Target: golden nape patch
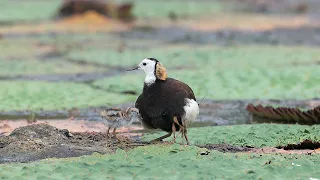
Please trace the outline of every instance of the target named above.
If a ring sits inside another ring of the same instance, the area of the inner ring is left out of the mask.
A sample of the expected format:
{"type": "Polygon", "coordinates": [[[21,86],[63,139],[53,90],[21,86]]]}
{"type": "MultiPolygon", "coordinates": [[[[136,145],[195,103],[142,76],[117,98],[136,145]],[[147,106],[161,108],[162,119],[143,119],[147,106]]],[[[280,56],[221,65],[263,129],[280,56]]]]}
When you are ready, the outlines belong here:
{"type": "Polygon", "coordinates": [[[167,76],[166,68],[159,63],[157,63],[156,66],[156,78],[162,80],[166,80],[167,76]]]}

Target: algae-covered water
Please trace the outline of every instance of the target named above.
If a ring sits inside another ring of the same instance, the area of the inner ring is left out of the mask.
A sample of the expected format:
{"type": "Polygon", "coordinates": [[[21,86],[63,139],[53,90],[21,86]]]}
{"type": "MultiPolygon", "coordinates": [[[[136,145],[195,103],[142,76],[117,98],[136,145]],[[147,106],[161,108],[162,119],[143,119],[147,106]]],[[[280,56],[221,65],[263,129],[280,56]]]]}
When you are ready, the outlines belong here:
{"type": "MultiPolygon", "coordinates": [[[[144,74],[124,71],[147,57],[157,58],[167,68],[169,76],[185,82],[191,86],[199,100],[204,97],[208,100],[269,99],[298,99],[303,100],[320,98],[320,70],[319,25],[312,20],[313,15],[293,14],[287,17],[277,14],[259,14],[250,12],[250,6],[244,14],[233,12],[229,5],[236,1],[231,1],[228,5],[220,1],[184,1],[138,0],[134,1],[134,14],[138,20],[137,24],[123,25],[117,30],[119,24],[111,19],[103,19],[104,24],[98,27],[89,23],[100,19],[93,19],[82,26],[71,21],[51,21],[62,1],[58,0],[46,1],[0,1],[0,111],[29,111],[50,110],[54,111],[103,106],[116,106],[134,101],[142,90],[144,74]]],[[[306,140],[320,142],[320,126],[285,125],[273,124],[254,124],[246,125],[189,128],[188,134],[191,146],[167,143],[140,147],[126,151],[119,149],[113,154],[96,154],[81,157],[62,159],[46,159],[28,163],[9,163],[0,165],[0,179],[234,179],[302,179],[315,180],[320,179],[320,158],[319,149],[309,153],[291,154],[252,152],[224,153],[199,147],[195,145],[218,144],[266,148],[297,144],[306,140]]],[[[35,147],[52,146],[44,139],[29,138],[35,147]]],[[[148,141],[164,134],[162,132],[146,133],[141,141],[148,141]]],[[[239,118],[240,114],[226,112],[231,114],[226,121],[230,122],[239,118]]],[[[210,106],[212,118],[215,114],[215,107],[223,108],[223,106],[210,106]]],[[[315,99],[313,103],[304,103],[309,107],[319,104],[319,100],[315,99]]],[[[23,142],[18,148],[28,151],[27,146],[23,142]]],[[[289,9],[295,9],[295,4],[286,2],[281,5],[290,4],[289,9]]],[[[263,9],[267,10],[270,4],[266,0],[263,9]]],[[[0,148],[5,149],[5,145],[0,143],[0,148]]],[[[0,128],[11,128],[6,124],[0,128]]],[[[249,122],[242,117],[241,122],[249,122]]],[[[182,142],[180,136],[176,140],[182,142]]],[[[107,148],[100,144],[99,148],[107,148]]]]}
{"type": "MultiPolygon", "coordinates": [[[[188,132],[188,136],[190,137],[190,143],[194,145],[197,144],[228,144],[240,146],[265,147],[275,147],[288,144],[296,144],[305,140],[320,141],[320,125],[309,126],[303,125],[270,124],[255,124],[253,125],[240,125],[224,126],[212,127],[190,128],[188,132]]],[[[144,136],[144,140],[150,140],[157,137],[165,133],[157,133],[151,134],[151,133],[144,136]]],[[[181,140],[179,136],[178,140],[181,140]]]]}
{"type": "MultiPolygon", "coordinates": [[[[103,155],[96,153],[92,155],[75,158],[59,159],[53,158],[30,163],[18,163],[4,164],[0,165],[0,178],[5,179],[52,179],[143,179],[226,179],[301,179],[320,178],[320,153],[300,154],[289,154],[273,153],[269,154],[261,153],[242,152],[236,153],[225,153],[198,147],[193,145],[189,146],[164,143],[166,144],[149,145],[126,151],[119,149],[113,154],[109,154],[103,155]]],[[[273,147],[290,143],[296,144],[306,139],[316,141],[320,141],[320,126],[284,125],[260,124],[262,125],[249,125],[225,126],[198,128],[191,128],[189,134],[192,144],[230,143],[231,145],[261,147],[273,147]]],[[[146,136],[146,139],[153,137],[155,134],[146,136]]]]}
{"type": "Polygon", "coordinates": [[[97,154],[84,157],[69,159],[50,159],[28,164],[20,164],[0,165],[2,179],[105,179],[151,179],[179,179],[183,178],[190,179],[288,179],[307,179],[320,177],[320,155],[307,155],[257,154],[247,154],[243,153],[239,154],[223,153],[216,151],[212,151],[207,155],[200,155],[207,150],[200,148],[191,146],[187,147],[179,145],[152,145],[154,146],[140,147],[128,152],[120,150],[115,154],[109,155],[101,155],[97,154]]]}

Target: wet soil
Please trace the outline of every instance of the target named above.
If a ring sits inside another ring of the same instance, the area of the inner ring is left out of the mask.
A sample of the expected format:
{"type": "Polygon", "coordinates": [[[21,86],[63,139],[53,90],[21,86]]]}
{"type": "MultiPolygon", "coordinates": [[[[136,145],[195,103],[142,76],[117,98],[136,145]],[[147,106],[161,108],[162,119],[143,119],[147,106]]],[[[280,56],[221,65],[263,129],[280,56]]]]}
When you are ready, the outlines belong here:
{"type": "MultiPolygon", "coordinates": [[[[39,120],[33,121],[23,119],[20,119],[16,120],[8,120],[0,121],[0,137],[3,136],[8,135],[17,128],[24,126],[39,124],[46,124],[52,126],[53,126],[59,129],[63,129],[67,127],[70,132],[106,132],[106,127],[104,123],[103,122],[95,121],[65,119],[39,120]]],[[[134,124],[127,127],[125,127],[117,128],[117,132],[120,133],[125,136],[129,135],[132,136],[140,136],[140,132],[145,132],[140,124],[134,124]]]]}
{"type": "Polygon", "coordinates": [[[302,142],[297,144],[289,144],[284,146],[276,147],[279,148],[283,148],[285,150],[302,149],[309,149],[313,150],[318,149],[320,148],[320,142],[316,142],[308,140],[306,140],[302,142]]]}
{"type": "Polygon", "coordinates": [[[55,157],[58,158],[73,157],[92,154],[92,153],[97,152],[103,154],[116,152],[117,147],[126,150],[139,146],[144,145],[143,143],[135,143],[130,141],[132,140],[122,138],[127,141],[120,142],[114,138],[108,138],[105,133],[98,132],[84,132],[80,133],[78,132],[72,133],[65,129],[58,129],[52,126],[45,124],[36,124],[17,128],[8,136],[0,137],[0,163],[13,162],[26,162],[55,157]]]}
{"type": "Polygon", "coordinates": [[[308,140],[305,140],[304,142],[297,144],[290,144],[282,147],[278,147],[274,148],[275,147],[256,148],[248,146],[235,146],[228,144],[215,144],[197,145],[198,147],[205,148],[209,150],[214,150],[225,153],[251,153],[260,154],[260,156],[263,154],[301,154],[310,155],[320,153],[319,144],[319,142],[313,142],[308,144],[308,146],[305,146],[306,142],[312,142],[308,140]],[[287,148],[290,147],[289,149],[287,148]]]}
{"type": "Polygon", "coordinates": [[[204,145],[198,145],[199,147],[208,149],[209,150],[216,150],[220,152],[229,152],[233,153],[240,152],[246,152],[252,150],[250,149],[254,149],[251,147],[239,146],[235,146],[227,144],[208,144],[204,145]]]}
{"type": "MultiPolygon", "coordinates": [[[[89,155],[95,152],[102,154],[113,153],[119,148],[125,150],[129,150],[138,146],[144,146],[151,143],[145,142],[140,142],[138,137],[132,138],[118,137],[123,141],[119,141],[114,138],[107,137],[105,133],[97,132],[71,132],[66,129],[58,129],[52,126],[45,124],[36,124],[17,128],[9,136],[0,137],[0,163],[19,162],[29,162],[49,158],[57,158],[76,157],[84,155],[89,155]]],[[[286,150],[286,148],[257,148],[242,146],[235,146],[227,144],[207,144],[203,145],[198,145],[196,146],[208,149],[199,155],[208,155],[211,150],[215,150],[226,153],[255,153],[259,154],[272,153],[299,154],[305,154],[310,155],[316,153],[320,153],[319,149],[312,149],[286,150]]],[[[173,144],[170,142],[159,142],[163,144],[173,144]]]]}

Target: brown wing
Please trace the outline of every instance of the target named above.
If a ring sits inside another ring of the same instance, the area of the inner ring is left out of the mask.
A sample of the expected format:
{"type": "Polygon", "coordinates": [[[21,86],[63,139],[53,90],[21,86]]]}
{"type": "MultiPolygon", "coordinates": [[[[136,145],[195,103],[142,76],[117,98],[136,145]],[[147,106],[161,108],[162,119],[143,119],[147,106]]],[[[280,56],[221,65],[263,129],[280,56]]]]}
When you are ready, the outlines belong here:
{"type": "Polygon", "coordinates": [[[121,112],[116,110],[101,110],[103,111],[99,111],[101,112],[99,113],[101,117],[105,118],[111,121],[115,121],[117,118],[121,117],[121,113],[120,115],[121,112]]]}
{"type": "Polygon", "coordinates": [[[185,103],[185,98],[193,99],[196,100],[195,96],[191,88],[186,84],[180,81],[168,77],[165,81],[159,81],[150,86],[145,86],[144,89],[143,96],[139,97],[138,100],[142,102],[137,106],[141,106],[139,110],[143,109],[144,113],[146,113],[148,117],[152,117],[169,116],[167,117],[176,116],[183,116],[185,103]]]}
{"type": "Polygon", "coordinates": [[[196,101],[196,100],[193,90],[186,84],[178,80],[172,79],[173,78],[168,78],[168,82],[167,86],[174,87],[176,88],[176,92],[183,91],[183,93],[187,98],[192,99],[196,101]]]}

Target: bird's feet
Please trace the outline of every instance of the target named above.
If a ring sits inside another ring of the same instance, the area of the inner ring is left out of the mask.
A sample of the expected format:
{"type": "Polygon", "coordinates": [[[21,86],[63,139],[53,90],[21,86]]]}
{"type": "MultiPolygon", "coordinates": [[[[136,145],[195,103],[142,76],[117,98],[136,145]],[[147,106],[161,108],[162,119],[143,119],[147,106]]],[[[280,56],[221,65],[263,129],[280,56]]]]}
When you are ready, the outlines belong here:
{"type": "Polygon", "coordinates": [[[153,140],[152,141],[151,139],[150,144],[157,144],[164,141],[156,139],[155,139],[153,140]]]}
{"type": "Polygon", "coordinates": [[[172,128],[173,138],[172,143],[175,143],[176,141],[176,133],[175,135],[176,131],[175,123],[172,124],[172,128]]]}
{"type": "Polygon", "coordinates": [[[109,138],[110,138],[114,137],[110,134],[107,134],[108,139],[109,138]]]}
{"type": "Polygon", "coordinates": [[[185,139],[186,140],[186,144],[189,145],[190,145],[187,135],[187,130],[185,129],[182,131],[181,132],[182,139],[185,139]]]}
{"type": "Polygon", "coordinates": [[[121,144],[129,144],[132,142],[130,140],[124,137],[121,137],[115,136],[115,139],[121,144]]]}
{"type": "Polygon", "coordinates": [[[165,135],[155,139],[151,140],[150,143],[158,143],[162,141],[164,139],[171,136],[172,132],[169,132],[169,133],[165,135]]]}

